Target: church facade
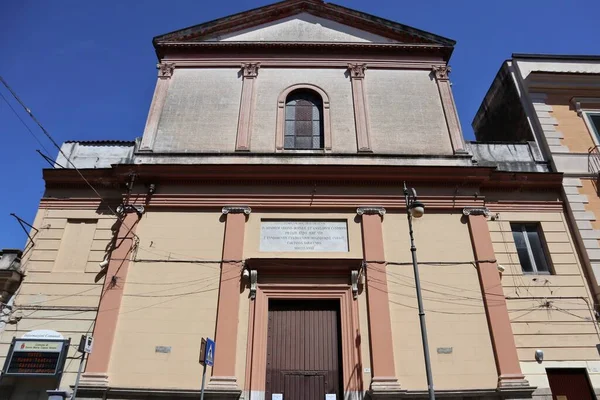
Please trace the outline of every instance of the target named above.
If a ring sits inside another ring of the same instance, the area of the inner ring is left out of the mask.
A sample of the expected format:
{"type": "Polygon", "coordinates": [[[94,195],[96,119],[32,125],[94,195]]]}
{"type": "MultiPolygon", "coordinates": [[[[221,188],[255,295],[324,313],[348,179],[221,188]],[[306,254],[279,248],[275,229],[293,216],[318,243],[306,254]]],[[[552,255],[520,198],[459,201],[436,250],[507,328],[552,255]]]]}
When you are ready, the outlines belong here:
{"type": "MultiPolygon", "coordinates": [[[[320,0],[288,0],[159,36],[152,40],[159,60],[157,83],[142,138],[129,142],[65,142],[54,169],[43,170],[46,187],[34,225],[39,231],[34,248],[22,257],[25,276],[14,305],[21,318],[2,332],[1,343],[7,348],[13,338],[42,327],[76,339],[82,334],[93,334],[94,345],[78,387],[78,398],[97,399],[198,398],[203,371],[198,359],[202,337],[215,339],[214,366],[208,368],[206,399],[423,399],[427,386],[408,223],[407,197],[425,204],[425,215],[412,221],[419,263],[434,388],[439,399],[552,399],[547,374],[581,372],[590,396],[600,380],[596,370],[568,361],[585,353],[600,363],[593,300],[563,203],[562,174],[552,172],[535,143],[504,144],[468,143],[463,138],[450,84],[448,63],[455,43],[450,39],[320,0]]],[[[8,398],[21,399],[57,385],[73,388],[80,356],[71,351],[60,381],[14,378],[3,382],[8,398]]]]}

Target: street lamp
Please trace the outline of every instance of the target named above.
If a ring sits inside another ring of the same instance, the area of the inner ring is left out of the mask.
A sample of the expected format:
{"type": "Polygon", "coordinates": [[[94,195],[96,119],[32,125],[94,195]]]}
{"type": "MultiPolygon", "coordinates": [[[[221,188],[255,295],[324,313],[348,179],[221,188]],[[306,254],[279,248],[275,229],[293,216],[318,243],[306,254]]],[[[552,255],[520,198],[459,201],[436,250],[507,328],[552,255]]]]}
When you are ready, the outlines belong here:
{"type": "Polygon", "coordinates": [[[429,396],[429,400],[435,400],[435,394],[434,390],[430,359],[424,310],[418,268],[416,253],[416,248],[414,242],[412,220],[414,218],[420,218],[424,215],[425,207],[417,198],[416,192],[414,188],[407,188],[405,181],[403,189],[405,200],[407,217],[409,228],[412,260],[414,273],[420,323],[423,348],[429,396]]]}

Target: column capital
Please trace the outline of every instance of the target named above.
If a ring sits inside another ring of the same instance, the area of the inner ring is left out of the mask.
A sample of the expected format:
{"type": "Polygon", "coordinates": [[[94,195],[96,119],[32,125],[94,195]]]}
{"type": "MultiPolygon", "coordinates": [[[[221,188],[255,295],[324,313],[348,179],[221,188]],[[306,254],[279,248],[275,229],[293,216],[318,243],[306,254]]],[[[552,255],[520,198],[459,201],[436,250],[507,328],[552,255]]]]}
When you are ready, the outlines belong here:
{"type": "Polygon", "coordinates": [[[170,63],[162,62],[157,64],[157,69],[159,70],[158,74],[159,78],[171,78],[174,70],[175,68],[175,63],[170,63]]]}
{"type": "Polygon", "coordinates": [[[353,79],[357,79],[355,78],[361,79],[365,77],[365,72],[367,68],[367,65],[363,63],[362,64],[356,63],[357,64],[349,63],[348,66],[348,70],[350,73],[350,77],[353,79]]]}
{"type": "Polygon", "coordinates": [[[257,77],[258,73],[258,69],[260,68],[260,63],[243,63],[241,64],[242,70],[242,74],[244,78],[253,78],[257,77]]]}
{"type": "Polygon", "coordinates": [[[383,207],[377,207],[371,206],[373,207],[358,207],[356,213],[360,216],[367,214],[365,215],[371,215],[378,214],[383,217],[386,213],[386,209],[383,207]]]}
{"type": "Polygon", "coordinates": [[[436,80],[449,80],[449,75],[451,71],[451,67],[450,67],[446,65],[435,65],[431,68],[435,76],[436,80]]]}
{"type": "Polygon", "coordinates": [[[486,207],[465,207],[463,210],[463,215],[467,216],[472,215],[482,215],[486,217],[490,216],[490,210],[486,207]]]}
{"type": "Polygon", "coordinates": [[[248,206],[224,206],[222,209],[222,214],[227,215],[227,214],[244,213],[245,215],[249,215],[252,211],[250,207],[248,206]]]}

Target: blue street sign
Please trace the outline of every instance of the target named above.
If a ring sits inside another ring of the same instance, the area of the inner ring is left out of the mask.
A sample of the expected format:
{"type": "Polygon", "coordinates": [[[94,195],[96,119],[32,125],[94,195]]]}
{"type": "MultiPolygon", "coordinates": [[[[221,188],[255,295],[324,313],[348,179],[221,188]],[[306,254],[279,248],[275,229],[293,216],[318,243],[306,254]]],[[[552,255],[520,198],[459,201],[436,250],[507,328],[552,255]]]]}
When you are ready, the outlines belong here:
{"type": "Polygon", "coordinates": [[[204,359],[205,365],[212,366],[214,365],[215,346],[215,342],[212,339],[208,338],[206,340],[205,355],[204,359]]]}

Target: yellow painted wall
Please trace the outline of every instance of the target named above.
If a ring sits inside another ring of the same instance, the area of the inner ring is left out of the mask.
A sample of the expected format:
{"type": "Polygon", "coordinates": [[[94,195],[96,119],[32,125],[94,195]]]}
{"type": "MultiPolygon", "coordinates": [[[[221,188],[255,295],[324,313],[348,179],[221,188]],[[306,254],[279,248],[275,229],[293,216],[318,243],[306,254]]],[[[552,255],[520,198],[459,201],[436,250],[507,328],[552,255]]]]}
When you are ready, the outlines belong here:
{"type": "Polygon", "coordinates": [[[39,209],[33,224],[40,231],[34,238],[35,246],[23,256],[23,266],[26,275],[15,299],[16,315],[22,315],[22,319],[16,324],[8,324],[0,337],[0,363],[4,363],[12,337],[20,337],[30,330],[47,329],[58,331],[66,338],[71,338],[72,342],[61,384],[65,386],[74,384],[80,356],[76,349],[81,335],[93,331],[97,308],[104,278],[95,283],[99,270],[98,263],[104,259],[105,251],[112,234],[111,228],[115,221],[114,216],[98,213],[93,210],[77,210],[39,209]]]}
{"type": "MultiPolygon", "coordinates": [[[[600,215],[600,197],[597,190],[598,186],[596,179],[581,179],[582,186],[579,190],[579,194],[586,195],[588,203],[584,206],[586,211],[594,212],[596,216],[600,215]]],[[[593,229],[600,230],[600,220],[596,219],[597,220],[590,221],[592,225],[593,229]]]]}
{"type": "MultiPolygon", "coordinates": [[[[526,377],[533,386],[548,387],[545,371],[537,366],[534,355],[536,349],[542,349],[544,353],[544,362],[541,366],[554,366],[563,361],[586,363],[600,361],[600,357],[595,347],[600,341],[597,324],[590,308],[591,295],[586,284],[582,269],[567,225],[566,218],[562,213],[529,213],[505,212],[499,214],[499,220],[488,222],[498,263],[506,268],[502,278],[503,287],[507,300],[508,309],[520,361],[526,377]],[[511,232],[510,222],[539,222],[546,240],[550,258],[555,274],[549,275],[523,274],[521,268],[511,232]]],[[[598,375],[597,365],[595,370],[588,370],[589,373],[598,375]]]]}
{"type": "MultiPolygon", "coordinates": [[[[572,93],[567,94],[555,93],[551,93],[547,95],[546,104],[552,106],[552,112],[550,112],[550,116],[555,118],[558,123],[556,130],[562,133],[564,137],[561,141],[562,144],[568,147],[571,152],[580,153],[587,153],[589,148],[594,146],[595,144],[592,138],[592,132],[589,131],[582,117],[578,116],[570,102],[573,96],[572,93]]],[[[597,97],[600,93],[590,93],[589,97],[597,97]]]]}
{"type": "MultiPolygon", "coordinates": [[[[441,214],[429,213],[421,219],[414,220],[416,246],[418,250],[419,266],[435,385],[436,389],[494,388],[497,384],[497,373],[477,272],[472,263],[474,259],[468,226],[461,218],[463,214],[441,214]],[[431,266],[423,263],[437,261],[462,262],[458,265],[431,266]],[[452,348],[452,354],[438,354],[437,348],[452,348]]],[[[387,270],[396,373],[402,386],[409,390],[427,390],[416,297],[406,216],[402,214],[386,214],[383,222],[386,258],[387,262],[402,262],[408,265],[388,265],[387,270]]]]}
{"type": "Polygon", "coordinates": [[[199,389],[202,368],[198,362],[201,337],[214,337],[219,283],[224,223],[220,221],[221,212],[150,212],[146,213],[140,222],[136,232],[140,239],[139,248],[135,257],[137,261],[130,264],[109,369],[110,382],[112,386],[199,389]],[[156,346],[171,346],[171,353],[155,353],[156,346]],[[200,263],[191,260],[200,261],[205,260],[214,262],[200,263]]]}

